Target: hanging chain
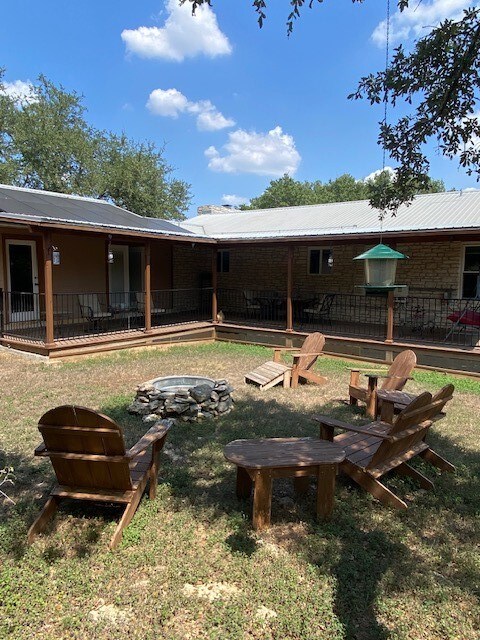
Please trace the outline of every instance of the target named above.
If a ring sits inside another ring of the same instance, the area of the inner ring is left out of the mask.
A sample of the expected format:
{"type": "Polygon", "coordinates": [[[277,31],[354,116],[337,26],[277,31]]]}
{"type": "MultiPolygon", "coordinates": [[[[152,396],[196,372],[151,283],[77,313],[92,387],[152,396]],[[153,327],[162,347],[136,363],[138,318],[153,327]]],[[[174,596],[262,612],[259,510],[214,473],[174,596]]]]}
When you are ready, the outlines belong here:
{"type": "MultiPolygon", "coordinates": [[[[387,74],[389,65],[390,33],[390,0],[387,0],[386,30],[386,41],[385,64],[385,79],[384,102],[384,111],[383,126],[385,127],[387,123],[388,107],[388,99],[387,74]]],[[[387,212],[384,209],[380,219],[380,243],[382,243],[383,237],[383,222],[387,212]]],[[[383,143],[382,166],[382,175],[385,171],[386,163],[386,147],[383,143]]],[[[386,184],[383,191],[385,196],[385,192],[386,184]]],[[[385,181],[385,176],[382,177],[385,181]]]]}

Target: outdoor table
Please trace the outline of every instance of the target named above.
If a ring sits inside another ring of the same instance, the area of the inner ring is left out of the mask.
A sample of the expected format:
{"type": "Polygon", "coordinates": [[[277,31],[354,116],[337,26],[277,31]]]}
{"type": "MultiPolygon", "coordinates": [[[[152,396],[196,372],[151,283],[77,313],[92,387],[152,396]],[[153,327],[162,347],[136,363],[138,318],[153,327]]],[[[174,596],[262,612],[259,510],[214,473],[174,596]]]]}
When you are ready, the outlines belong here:
{"type": "Polygon", "coordinates": [[[381,420],[390,424],[393,424],[395,410],[399,411],[405,408],[416,396],[413,394],[398,390],[381,390],[383,389],[377,391],[377,402],[381,401],[381,420]]]}
{"type": "Polygon", "coordinates": [[[238,498],[249,498],[254,486],[253,511],[253,529],[261,529],[269,526],[270,522],[273,478],[294,477],[296,492],[303,492],[308,488],[304,480],[309,476],[317,476],[317,515],[325,519],[330,517],[333,509],[335,482],[337,467],[345,458],[345,453],[341,447],[333,443],[315,438],[268,438],[262,439],[236,440],[227,444],[224,450],[225,458],[237,466],[236,494],[238,498]]]}

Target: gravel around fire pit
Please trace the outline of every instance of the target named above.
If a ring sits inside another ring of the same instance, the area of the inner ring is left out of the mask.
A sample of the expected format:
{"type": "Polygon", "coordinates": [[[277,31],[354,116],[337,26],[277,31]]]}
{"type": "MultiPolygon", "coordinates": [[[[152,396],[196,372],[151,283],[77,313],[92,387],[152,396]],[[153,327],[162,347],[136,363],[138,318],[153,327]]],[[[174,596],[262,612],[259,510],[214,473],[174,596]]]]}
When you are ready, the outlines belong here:
{"type": "Polygon", "coordinates": [[[135,399],[128,408],[129,413],[141,416],[144,422],[154,422],[161,418],[170,418],[186,422],[194,422],[198,420],[211,419],[228,413],[232,410],[234,402],[232,397],[233,387],[225,380],[214,380],[197,376],[174,376],[167,378],[159,378],[149,381],[138,386],[135,399]]]}

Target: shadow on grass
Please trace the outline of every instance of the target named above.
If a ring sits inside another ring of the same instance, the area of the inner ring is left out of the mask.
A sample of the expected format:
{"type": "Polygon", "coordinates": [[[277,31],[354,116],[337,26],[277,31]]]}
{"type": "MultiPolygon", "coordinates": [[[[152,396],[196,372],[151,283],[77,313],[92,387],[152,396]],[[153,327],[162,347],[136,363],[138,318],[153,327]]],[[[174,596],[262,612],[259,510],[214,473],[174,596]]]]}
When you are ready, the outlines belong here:
{"type": "MultiPolygon", "coordinates": [[[[445,514],[445,527],[453,546],[475,532],[461,524],[466,520],[474,522],[480,495],[480,457],[477,453],[460,451],[450,439],[433,430],[427,438],[434,449],[459,467],[457,476],[447,475],[440,477],[434,468],[419,461],[415,461],[432,479],[437,475],[437,491],[428,493],[420,490],[414,482],[406,478],[386,477],[399,495],[412,494],[415,503],[408,512],[395,512],[379,506],[362,490],[339,478],[337,489],[337,504],[331,523],[317,524],[314,515],[315,500],[312,493],[285,509],[278,501],[279,488],[283,491],[288,482],[282,481],[274,488],[273,523],[287,526],[299,519],[306,524],[306,534],[290,540],[290,550],[304,558],[319,572],[334,577],[336,584],[334,611],[345,629],[345,638],[385,640],[391,636],[379,620],[375,605],[383,589],[400,592],[421,584],[422,576],[417,569],[425,560],[401,540],[411,535],[420,537],[440,511],[445,514]],[[384,512],[389,514],[389,520],[381,522],[384,512]]],[[[235,498],[235,468],[223,458],[223,448],[229,441],[240,438],[317,436],[318,426],[310,420],[314,413],[324,413],[349,421],[364,421],[364,417],[335,401],[304,411],[283,403],[284,395],[278,398],[250,393],[237,403],[232,413],[215,421],[179,424],[172,429],[167,438],[170,455],[163,454],[159,482],[166,482],[179,511],[187,506],[194,517],[207,523],[223,517],[230,531],[225,541],[232,553],[252,557],[258,549],[257,540],[250,527],[252,501],[240,502],[235,498]]],[[[17,478],[14,496],[18,504],[0,513],[0,550],[18,561],[26,551],[26,530],[42,506],[54,479],[49,461],[36,462],[32,459],[0,454],[0,467],[6,464],[15,467],[17,478]]],[[[65,502],[60,518],[67,514],[81,521],[81,534],[71,533],[77,526],[68,526],[68,539],[57,546],[58,537],[53,536],[42,553],[46,562],[55,563],[66,554],[84,557],[96,548],[105,528],[119,515],[121,510],[93,504],[65,502]]],[[[116,400],[101,410],[118,422],[124,430],[127,447],[137,441],[148,428],[140,420],[126,413],[127,402],[116,400]]],[[[473,569],[457,563],[454,582],[473,594],[480,579],[473,569]]],[[[437,545],[435,551],[444,565],[453,564],[447,545],[437,545]]],[[[53,535],[56,524],[45,535],[53,535]]]]}

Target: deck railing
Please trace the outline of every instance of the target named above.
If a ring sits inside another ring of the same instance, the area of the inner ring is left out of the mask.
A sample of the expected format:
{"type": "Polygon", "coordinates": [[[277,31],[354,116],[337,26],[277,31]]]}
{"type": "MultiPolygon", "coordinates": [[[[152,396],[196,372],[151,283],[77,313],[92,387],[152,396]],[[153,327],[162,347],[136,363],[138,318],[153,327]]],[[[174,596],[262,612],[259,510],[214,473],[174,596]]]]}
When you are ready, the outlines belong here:
{"type": "MultiPolygon", "coordinates": [[[[122,333],[134,330],[144,330],[146,325],[144,292],[127,291],[114,293],[96,292],[68,293],[54,293],[53,298],[53,312],[54,340],[70,340],[105,334],[122,333]]],[[[2,292],[0,306],[1,334],[6,337],[41,343],[46,340],[46,319],[45,294],[9,292],[2,292]]],[[[152,327],[211,319],[211,307],[212,289],[172,289],[151,292],[150,314],[152,327]]]]}
{"type": "MultiPolygon", "coordinates": [[[[427,343],[442,346],[475,347],[480,341],[480,300],[464,299],[445,299],[409,296],[393,298],[393,337],[395,341],[427,343]]],[[[386,295],[351,294],[330,292],[321,294],[303,293],[293,293],[292,298],[293,329],[300,331],[319,331],[332,335],[387,340],[388,300],[386,295]]],[[[286,329],[287,299],[285,292],[275,291],[219,289],[217,294],[219,311],[223,312],[226,322],[240,322],[256,326],[269,326],[286,329]]]]}
{"type": "MultiPolygon", "coordinates": [[[[217,290],[217,309],[224,314],[225,322],[246,324],[257,327],[286,328],[304,332],[321,331],[329,335],[364,338],[385,341],[387,336],[388,302],[385,296],[337,293],[311,294],[294,293],[292,297],[292,325],[287,328],[289,307],[285,291],[273,290],[222,289],[217,290]]],[[[152,290],[150,298],[150,323],[147,322],[145,293],[131,291],[114,293],[96,292],[72,293],[57,293],[53,295],[53,332],[55,341],[81,339],[91,336],[145,330],[148,323],[152,328],[198,321],[209,321],[212,316],[212,288],[196,289],[152,290]]],[[[466,348],[480,347],[480,299],[447,299],[408,296],[395,298],[393,304],[393,338],[395,342],[417,343],[466,348]]],[[[45,295],[7,291],[0,294],[0,334],[8,338],[41,343],[46,341],[47,316],[45,295]]]]}

